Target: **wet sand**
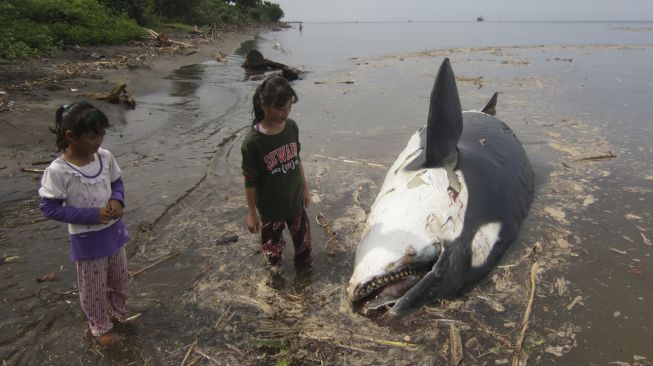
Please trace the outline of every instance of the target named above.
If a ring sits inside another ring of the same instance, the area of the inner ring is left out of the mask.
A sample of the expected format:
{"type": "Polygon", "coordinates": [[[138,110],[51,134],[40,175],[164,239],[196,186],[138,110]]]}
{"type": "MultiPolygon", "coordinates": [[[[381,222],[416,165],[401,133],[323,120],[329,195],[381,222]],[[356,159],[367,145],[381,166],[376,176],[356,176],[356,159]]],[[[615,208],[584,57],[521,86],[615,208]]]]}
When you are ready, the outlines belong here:
{"type": "MultiPolygon", "coordinates": [[[[48,133],[31,131],[44,141],[33,145],[31,132],[1,146],[15,155],[1,171],[3,183],[2,224],[2,255],[19,257],[2,266],[3,330],[0,357],[14,364],[181,364],[270,364],[278,362],[305,364],[442,364],[451,358],[451,347],[458,333],[468,364],[509,364],[529,300],[531,270],[535,268],[536,295],[519,359],[533,365],[620,362],[650,364],[650,319],[645,306],[651,298],[650,213],[646,206],[652,184],[651,151],[642,141],[649,111],[635,109],[623,120],[641,136],[629,130],[617,135],[613,127],[621,125],[609,107],[597,105],[591,91],[614,84],[614,79],[592,74],[597,61],[622,57],[646,59],[652,48],[616,47],[477,49],[436,51],[351,61],[350,69],[317,81],[309,78],[294,84],[301,98],[292,113],[302,130],[302,157],[314,199],[308,215],[324,217],[313,221],[314,263],[312,272],[296,271],[291,262],[292,249],[286,249],[282,280],[270,278],[258,249],[257,237],[246,232],[239,148],[249,121],[249,97],[256,83],[244,80],[237,55],[230,55],[226,66],[213,62],[154,72],[148,82],[162,87],[135,92],[138,108],[125,114],[108,136],[105,145],[117,155],[125,178],[128,205],[125,218],[134,236],[128,247],[130,271],[137,274],[130,283],[130,305],[141,317],[118,330],[125,338],[125,348],[111,352],[97,348],[84,334],[85,324],[74,292],[75,272],[67,258],[68,242],[63,225],[41,220],[36,204],[37,176],[19,170],[25,163],[49,158],[48,133]],[[500,91],[497,116],[509,124],[523,142],[536,171],[536,200],[517,240],[488,279],[453,300],[434,303],[392,325],[377,323],[351,312],[345,293],[355,250],[367,214],[388,168],[413,132],[424,124],[434,74],[443,56],[451,57],[464,109],[480,109],[494,91],[500,91]],[[35,278],[50,271],[60,273],[61,281],[37,284],[35,278]],[[237,242],[223,243],[216,240],[238,234],[237,242]]],[[[22,121],[25,114],[12,117],[0,113],[3,123],[22,121]]]]}

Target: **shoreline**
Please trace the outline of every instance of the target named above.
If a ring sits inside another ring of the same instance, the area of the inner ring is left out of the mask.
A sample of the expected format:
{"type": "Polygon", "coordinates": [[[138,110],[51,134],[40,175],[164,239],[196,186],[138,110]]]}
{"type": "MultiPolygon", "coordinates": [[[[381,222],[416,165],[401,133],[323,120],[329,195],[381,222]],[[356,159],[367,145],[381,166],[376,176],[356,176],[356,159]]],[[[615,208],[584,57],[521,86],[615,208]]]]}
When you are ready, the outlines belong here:
{"type": "Polygon", "coordinates": [[[16,64],[0,65],[0,91],[5,93],[0,100],[0,124],[4,127],[0,139],[0,180],[13,183],[2,185],[3,203],[23,198],[16,186],[23,186],[25,176],[45,167],[45,162],[53,159],[54,147],[48,127],[53,123],[55,110],[60,105],[69,103],[75,100],[88,99],[106,113],[112,125],[124,122],[123,114],[129,107],[89,98],[88,94],[109,92],[116,83],[125,83],[128,90],[136,100],[137,109],[139,97],[161,90],[165,90],[171,86],[171,81],[165,79],[172,71],[185,65],[197,64],[214,58],[216,52],[231,54],[245,41],[251,39],[259,32],[275,28],[268,26],[256,26],[222,33],[215,40],[183,32],[175,32],[169,39],[193,45],[193,47],[157,47],[157,41],[151,38],[122,45],[94,46],[60,52],[48,58],[35,59],[16,64]]]}

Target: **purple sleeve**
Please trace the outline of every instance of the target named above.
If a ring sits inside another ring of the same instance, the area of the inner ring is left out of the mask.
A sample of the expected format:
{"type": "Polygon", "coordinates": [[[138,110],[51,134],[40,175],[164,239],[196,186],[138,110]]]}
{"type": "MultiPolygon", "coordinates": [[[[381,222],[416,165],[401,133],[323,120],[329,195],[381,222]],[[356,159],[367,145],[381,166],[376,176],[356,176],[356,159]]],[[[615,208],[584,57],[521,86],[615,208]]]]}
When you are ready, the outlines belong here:
{"type": "Polygon", "coordinates": [[[80,208],[69,206],[63,206],[63,200],[57,199],[50,199],[41,197],[39,207],[46,218],[71,224],[86,225],[93,225],[99,223],[99,208],[80,208]]]}
{"type": "Polygon", "coordinates": [[[114,182],[111,183],[111,191],[112,189],[111,199],[117,200],[121,203],[123,207],[125,206],[124,201],[124,185],[121,178],[117,178],[114,182]]]}

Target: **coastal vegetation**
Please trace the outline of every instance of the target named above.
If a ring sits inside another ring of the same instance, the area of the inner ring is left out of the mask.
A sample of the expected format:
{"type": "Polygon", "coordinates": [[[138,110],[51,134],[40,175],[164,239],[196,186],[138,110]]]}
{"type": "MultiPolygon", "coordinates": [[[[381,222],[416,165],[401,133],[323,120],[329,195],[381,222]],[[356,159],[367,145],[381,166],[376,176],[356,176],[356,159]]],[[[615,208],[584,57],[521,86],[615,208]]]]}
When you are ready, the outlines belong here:
{"type": "Polygon", "coordinates": [[[79,45],[117,44],[142,37],[147,34],[142,27],[146,26],[155,28],[170,23],[178,23],[197,26],[212,25],[219,27],[235,27],[257,24],[276,22],[285,15],[278,4],[260,0],[2,0],[0,4],[0,62],[7,62],[50,53],[68,45],[72,46],[79,45]]]}

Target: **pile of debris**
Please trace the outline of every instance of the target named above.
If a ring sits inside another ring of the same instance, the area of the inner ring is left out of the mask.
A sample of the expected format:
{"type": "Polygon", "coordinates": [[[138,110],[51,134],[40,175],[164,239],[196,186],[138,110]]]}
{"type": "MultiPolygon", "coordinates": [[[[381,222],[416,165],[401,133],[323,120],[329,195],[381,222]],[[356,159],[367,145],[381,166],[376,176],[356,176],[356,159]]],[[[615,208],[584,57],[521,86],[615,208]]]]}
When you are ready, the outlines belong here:
{"type": "Polygon", "coordinates": [[[179,46],[187,48],[195,47],[191,44],[185,43],[169,39],[169,37],[163,33],[158,33],[153,30],[148,28],[144,28],[146,32],[148,32],[152,38],[156,40],[158,47],[164,47],[179,46]]]}
{"type": "Polygon", "coordinates": [[[197,25],[193,26],[192,34],[207,38],[208,39],[217,39],[218,37],[218,30],[215,24],[210,24],[212,25],[208,26],[206,30],[202,30],[197,25]]]}

